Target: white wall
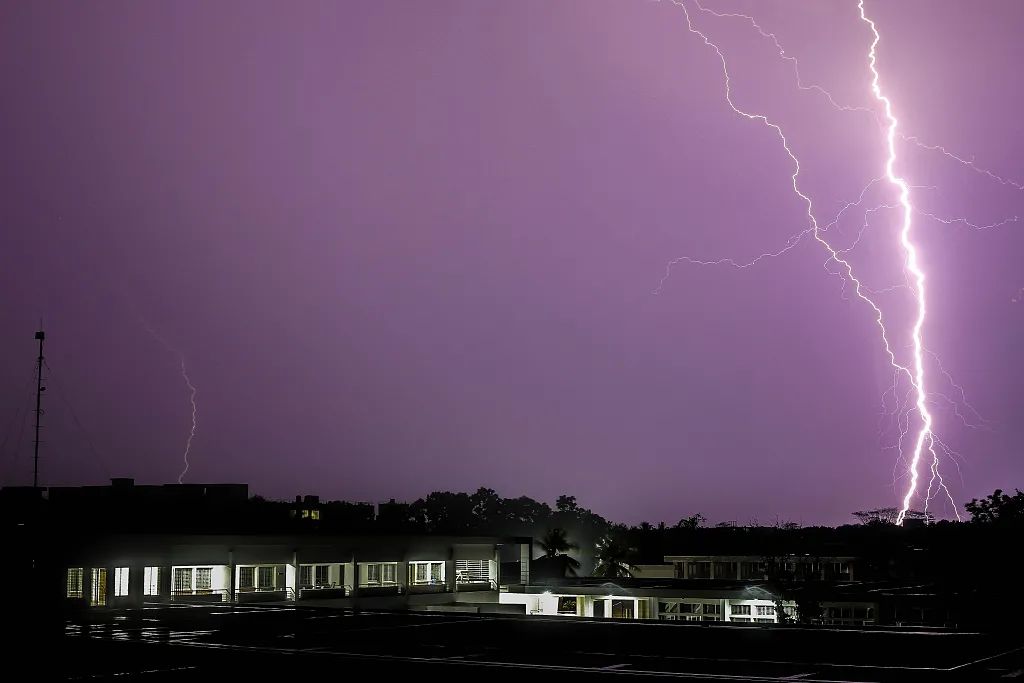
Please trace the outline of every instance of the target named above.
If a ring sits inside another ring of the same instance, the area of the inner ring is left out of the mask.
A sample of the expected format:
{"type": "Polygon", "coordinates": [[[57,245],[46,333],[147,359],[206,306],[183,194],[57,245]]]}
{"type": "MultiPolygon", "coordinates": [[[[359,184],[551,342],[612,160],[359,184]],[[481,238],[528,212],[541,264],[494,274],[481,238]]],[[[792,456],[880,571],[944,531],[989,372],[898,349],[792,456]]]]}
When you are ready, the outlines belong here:
{"type": "Polygon", "coordinates": [[[515,593],[499,593],[499,604],[524,604],[526,614],[538,613],[540,609],[539,600],[541,596],[535,594],[515,593]]]}

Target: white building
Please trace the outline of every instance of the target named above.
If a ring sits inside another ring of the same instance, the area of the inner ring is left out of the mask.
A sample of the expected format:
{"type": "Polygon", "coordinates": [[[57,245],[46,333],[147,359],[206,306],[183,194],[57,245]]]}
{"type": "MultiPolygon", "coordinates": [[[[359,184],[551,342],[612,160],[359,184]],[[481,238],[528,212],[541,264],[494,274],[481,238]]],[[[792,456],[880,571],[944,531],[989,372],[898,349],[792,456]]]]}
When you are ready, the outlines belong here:
{"type": "Polygon", "coordinates": [[[70,603],[92,606],[122,606],[171,601],[204,602],[293,602],[337,606],[373,606],[383,608],[411,608],[458,604],[498,605],[498,576],[502,547],[507,546],[525,561],[517,581],[527,582],[532,539],[383,536],[376,537],[239,535],[233,536],[159,535],[113,535],[61,549],[64,597],[70,603]]]}

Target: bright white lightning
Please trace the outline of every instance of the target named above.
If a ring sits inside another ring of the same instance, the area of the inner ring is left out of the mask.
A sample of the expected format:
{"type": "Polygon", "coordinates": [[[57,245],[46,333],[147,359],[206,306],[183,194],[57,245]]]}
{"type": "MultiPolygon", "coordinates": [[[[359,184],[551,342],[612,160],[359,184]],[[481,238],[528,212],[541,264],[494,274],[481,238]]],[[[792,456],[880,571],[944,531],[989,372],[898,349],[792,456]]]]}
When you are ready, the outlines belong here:
{"type": "MultiPolygon", "coordinates": [[[[737,114],[749,120],[759,121],[775,131],[794,166],[794,170],[790,177],[793,191],[807,207],[805,213],[810,227],[798,235],[810,234],[827,250],[833,260],[842,266],[847,276],[854,285],[856,295],[873,309],[885,349],[892,365],[912,379],[911,370],[898,362],[889,341],[881,309],[864,293],[865,289],[860,281],[853,273],[851,265],[822,236],[823,231],[814,214],[812,200],[799,188],[798,179],[801,169],[799,160],[789,146],[788,141],[779,125],[772,122],[765,115],[749,113],[738,108],[733,101],[731,95],[731,78],[726,60],[722,51],[707,35],[695,27],[684,0],[670,0],[683,10],[689,31],[699,36],[705,44],[714,50],[720,61],[725,80],[725,100],[729,107],[737,114]]],[[[753,265],[756,260],[746,265],[753,265]]]]}
{"type": "MultiPolygon", "coordinates": [[[[792,64],[797,86],[800,90],[816,92],[823,96],[833,108],[840,111],[869,113],[878,119],[877,111],[867,107],[840,104],[828,90],[817,84],[806,84],[802,78],[798,59],[786,53],[776,34],[765,29],[752,16],[740,13],[717,12],[702,5],[700,0],[694,0],[695,5],[700,11],[719,18],[735,18],[745,20],[763,37],[772,41],[780,58],[792,64]]],[[[970,169],[977,174],[985,176],[1002,185],[1024,191],[1024,183],[1007,178],[978,165],[973,158],[968,159],[951,152],[942,145],[926,143],[916,136],[897,133],[898,137],[905,142],[926,150],[936,152],[970,169]]]]}
{"type": "Polygon", "coordinates": [[[872,74],[872,91],[875,98],[884,105],[885,116],[889,123],[886,138],[888,154],[885,169],[887,180],[898,189],[903,216],[900,234],[900,241],[906,256],[906,268],[915,280],[915,298],[917,305],[917,313],[912,330],[914,371],[912,385],[916,393],[917,411],[922,423],[915,440],[912,458],[909,464],[910,482],[903,499],[902,508],[897,517],[897,524],[901,524],[909,508],[917,489],[919,476],[918,469],[925,448],[934,455],[931,466],[932,479],[929,483],[927,501],[930,497],[933,482],[937,479],[941,488],[946,489],[938,470],[938,454],[934,451],[933,417],[929,409],[925,383],[924,350],[922,338],[924,325],[927,314],[925,275],[919,262],[917,248],[911,239],[913,209],[909,184],[894,171],[897,155],[895,142],[898,120],[893,113],[892,102],[882,92],[879,73],[876,67],[876,49],[880,39],[875,22],[865,15],[864,0],[857,0],[861,20],[869,25],[874,36],[868,55],[869,67],[872,74]]]}
{"type": "MultiPolygon", "coordinates": [[[[851,264],[842,257],[848,250],[836,250],[821,234],[835,224],[846,209],[860,203],[867,189],[862,190],[859,200],[845,206],[835,220],[823,229],[814,215],[813,201],[800,188],[798,180],[801,169],[799,160],[793,152],[780,126],[761,114],[752,114],[737,107],[731,97],[731,78],[723,51],[707,35],[695,27],[684,0],[671,0],[685,15],[688,30],[701,38],[704,43],[715,51],[721,64],[725,83],[725,101],[735,113],[749,120],[758,121],[775,131],[794,166],[791,181],[792,190],[805,203],[808,228],[790,237],[782,249],[775,252],[766,252],[744,264],[728,258],[709,262],[681,256],[670,263],[656,292],[660,291],[674,264],[683,261],[703,265],[727,264],[737,268],[746,268],[765,258],[777,256],[790,250],[809,234],[827,250],[831,260],[840,264],[850,282],[854,284],[855,295],[872,308],[885,350],[896,373],[906,375],[917,398],[915,402],[922,424],[915,441],[914,453],[909,466],[911,481],[897,520],[902,523],[918,485],[918,467],[925,447],[932,455],[932,476],[924,502],[926,511],[934,489],[944,491],[958,519],[959,514],[938,469],[938,454],[935,449],[936,440],[932,430],[933,418],[928,409],[925,389],[922,333],[926,312],[924,293],[924,273],[919,267],[915,245],[910,240],[910,228],[914,210],[910,200],[910,185],[895,174],[897,120],[893,117],[891,103],[881,93],[878,74],[875,68],[875,49],[880,39],[874,24],[865,15],[862,0],[858,4],[862,20],[869,24],[876,36],[868,54],[870,67],[874,77],[872,87],[873,94],[885,107],[886,118],[889,123],[886,138],[889,155],[886,165],[885,179],[899,189],[899,203],[903,216],[900,243],[907,257],[906,268],[915,281],[914,293],[918,312],[912,331],[914,346],[913,370],[898,361],[890,343],[882,311],[866,292],[870,292],[854,274],[851,264]]],[[[806,87],[801,84],[802,89],[815,89],[825,94],[837,108],[852,109],[839,107],[827,92],[817,87],[806,87]]],[[[772,35],[780,54],[787,59],[786,55],[772,35]]],[[[901,427],[900,445],[905,433],[901,427]]],[[[706,11],[694,0],[699,9],[706,11]]]]}

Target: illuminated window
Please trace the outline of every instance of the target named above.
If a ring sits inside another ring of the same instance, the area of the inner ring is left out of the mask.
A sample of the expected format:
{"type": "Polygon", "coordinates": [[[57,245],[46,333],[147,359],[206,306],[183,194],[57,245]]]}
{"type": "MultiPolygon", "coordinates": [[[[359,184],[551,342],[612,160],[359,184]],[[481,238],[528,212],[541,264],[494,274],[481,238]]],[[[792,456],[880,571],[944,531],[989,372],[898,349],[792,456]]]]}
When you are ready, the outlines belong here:
{"type": "Polygon", "coordinates": [[[362,566],[365,568],[364,581],[361,585],[368,586],[380,586],[395,585],[397,582],[397,563],[367,563],[362,566]]]}
{"type": "Polygon", "coordinates": [[[329,575],[329,565],[300,565],[300,587],[305,588],[321,588],[330,586],[329,575]]]}
{"type": "Polygon", "coordinates": [[[577,615],[577,606],[578,602],[576,596],[559,596],[557,604],[557,612],[560,614],[566,614],[577,615]]]}
{"type": "Polygon", "coordinates": [[[179,567],[174,569],[173,580],[173,589],[174,593],[191,593],[192,587],[193,572],[192,568],[183,568],[179,567]]]}
{"type": "Polygon", "coordinates": [[[306,519],[310,517],[310,510],[304,508],[301,512],[301,518],[306,519]]]}
{"type": "Polygon", "coordinates": [[[199,591],[209,592],[212,587],[212,568],[208,567],[198,568],[195,571],[195,578],[196,590],[199,591]]]}
{"type": "Polygon", "coordinates": [[[444,562],[410,562],[409,566],[411,581],[415,585],[438,584],[444,584],[444,562]]]}
{"type": "Polygon", "coordinates": [[[730,609],[732,615],[751,615],[751,605],[732,605],[730,609]]]}
{"type": "Polygon", "coordinates": [[[129,593],[129,567],[116,567],[114,570],[114,593],[115,597],[126,597],[129,593]]]}
{"type": "Polygon", "coordinates": [[[261,590],[271,590],[275,587],[276,572],[276,568],[272,566],[260,566],[257,573],[258,583],[258,588],[261,590]]]}
{"type": "Polygon", "coordinates": [[[612,618],[627,619],[635,618],[635,600],[631,599],[613,599],[611,602],[611,614],[612,618]]]}
{"type": "Polygon", "coordinates": [[[146,596],[155,596],[159,594],[160,567],[144,567],[144,589],[143,594],[146,596]]]}
{"type": "Polygon", "coordinates": [[[487,560],[455,560],[456,580],[459,583],[489,583],[491,579],[491,572],[493,561],[487,560]]]}
{"type": "Polygon", "coordinates": [[[319,520],[320,518],[320,511],[319,509],[315,509],[311,511],[310,515],[312,520],[319,520]]]}
{"type": "Polygon", "coordinates": [[[76,568],[67,568],[66,587],[66,598],[83,598],[83,586],[84,568],[78,567],[76,568]]]}
{"type": "Polygon", "coordinates": [[[254,590],[255,586],[255,567],[251,566],[243,566],[239,568],[239,590],[248,591],[254,590]]]}
{"type": "Polygon", "coordinates": [[[772,605],[756,605],[756,612],[757,616],[775,616],[775,607],[772,605]]]}
{"type": "Polygon", "coordinates": [[[716,615],[721,614],[721,605],[717,603],[703,603],[703,614],[708,615],[716,615]]]}

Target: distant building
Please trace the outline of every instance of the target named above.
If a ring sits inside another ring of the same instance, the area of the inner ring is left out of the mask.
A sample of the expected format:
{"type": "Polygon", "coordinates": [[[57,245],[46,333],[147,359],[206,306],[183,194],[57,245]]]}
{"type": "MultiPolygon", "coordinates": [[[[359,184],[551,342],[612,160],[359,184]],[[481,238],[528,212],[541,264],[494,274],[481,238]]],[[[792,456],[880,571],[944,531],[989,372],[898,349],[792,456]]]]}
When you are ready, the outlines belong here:
{"type": "Polygon", "coordinates": [[[67,538],[56,559],[62,573],[63,598],[71,605],[98,607],[139,606],[146,602],[300,603],[341,607],[371,607],[392,609],[435,608],[459,605],[479,611],[497,611],[500,550],[506,544],[530,545],[530,539],[383,536],[377,537],[318,535],[85,535],[78,543],[67,538]]]}
{"type": "Polygon", "coordinates": [[[38,598],[72,607],[125,607],[160,602],[293,603],[396,609],[471,609],[475,611],[500,611],[498,592],[503,555],[517,558],[512,581],[528,583],[532,538],[461,537],[364,532],[367,524],[374,521],[373,506],[356,503],[324,503],[316,496],[297,496],[293,504],[249,499],[246,484],[136,485],[132,479],[115,479],[107,486],[0,489],[0,507],[18,562],[12,579],[19,585],[51,586],[38,598]]]}

